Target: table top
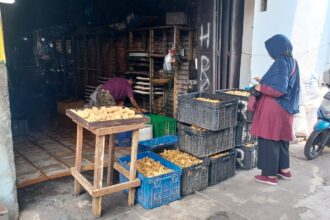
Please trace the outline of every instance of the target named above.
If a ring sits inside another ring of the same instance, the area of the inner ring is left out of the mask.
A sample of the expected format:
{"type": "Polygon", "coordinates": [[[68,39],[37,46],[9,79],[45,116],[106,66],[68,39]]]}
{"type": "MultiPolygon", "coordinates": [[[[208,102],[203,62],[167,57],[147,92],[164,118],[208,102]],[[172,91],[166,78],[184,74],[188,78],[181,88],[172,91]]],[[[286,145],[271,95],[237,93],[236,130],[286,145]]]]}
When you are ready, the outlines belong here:
{"type": "Polygon", "coordinates": [[[94,122],[89,122],[84,119],[80,117],[71,110],[66,110],[66,115],[70,118],[76,123],[82,126],[87,129],[92,131],[100,129],[111,128],[127,126],[131,126],[143,124],[148,123],[150,122],[150,118],[145,116],[138,118],[125,119],[117,120],[100,121],[94,122]]]}

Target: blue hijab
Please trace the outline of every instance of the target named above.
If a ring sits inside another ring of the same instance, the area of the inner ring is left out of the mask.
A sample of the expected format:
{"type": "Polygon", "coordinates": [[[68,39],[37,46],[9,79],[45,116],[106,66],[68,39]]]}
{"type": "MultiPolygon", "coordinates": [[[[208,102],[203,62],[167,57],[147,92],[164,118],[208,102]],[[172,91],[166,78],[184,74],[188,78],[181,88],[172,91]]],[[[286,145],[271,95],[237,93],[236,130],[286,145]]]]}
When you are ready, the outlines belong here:
{"type": "Polygon", "coordinates": [[[284,95],[275,99],[279,104],[291,114],[295,114],[299,112],[299,102],[300,82],[299,69],[297,63],[292,56],[292,45],[288,38],[283,35],[275,35],[269,39],[265,42],[265,46],[270,56],[275,60],[271,67],[261,79],[260,84],[268,86],[284,94],[284,95]],[[291,74],[294,68],[295,68],[293,74],[291,74]]]}

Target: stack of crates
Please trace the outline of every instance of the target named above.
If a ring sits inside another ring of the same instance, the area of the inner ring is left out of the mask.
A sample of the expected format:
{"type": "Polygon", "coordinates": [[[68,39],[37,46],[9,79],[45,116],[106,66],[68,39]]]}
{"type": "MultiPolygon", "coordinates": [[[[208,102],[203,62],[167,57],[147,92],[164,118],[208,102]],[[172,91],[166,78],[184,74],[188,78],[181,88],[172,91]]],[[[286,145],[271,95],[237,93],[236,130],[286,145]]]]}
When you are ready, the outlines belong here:
{"type": "MultiPolygon", "coordinates": [[[[156,138],[159,137],[163,137],[165,136],[176,135],[177,125],[176,119],[156,114],[146,114],[146,116],[150,118],[150,123],[152,127],[152,136],[156,138]]],[[[120,147],[127,147],[131,146],[132,136],[132,131],[128,131],[126,132],[116,134],[115,142],[115,146],[120,147]]]]}
{"type": "MultiPolygon", "coordinates": [[[[169,162],[153,152],[149,151],[137,154],[137,159],[139,160],[146,157],[150,158],[159,163],[167,168],[173,170],[169,173],[160,175],[152,177],[147,177],[138,171],[137,176],[141,181],[141,185],[137,189],[135,198],[137,202],[141,204],[144,208],[149,209],[156,208],[174,201],[180,199],[180,193],[181,179],[182,169],[174,164],[169,162]]],[[[122,166],[128,171],[131,158],[130,154],[128,156],[122,157],[118,159],[118,163],[122,166]]],[[[119,176],[120,184],[129,181],[124,175],[120,174],[119,176]]]]}
{"type": "Polygon", "coordinates": [[[170,162],[175,164],[179,166],[182,170],[181,183],[181,196],[185,196],[194,192],[202,189],[208,186],[209,157],[203,158],[198,158],[181,150],[175,149],[166,149],[159,152],[159,155],[170,162]],[[167,150],[172,152],[163,152],[167,150]],[[185,162],[189,163],[191,164],[185,164],[185,162]]]}
{"type": "MultiPolygon", "coordinates": [[[[208,184],[208,168],[209,162],[208,158],[204,158],[200,164],[193,165],[189,167],[184,168],[180,167],[182,170],[181,182],[180,189],[180,193],[182,196],[190,194],[198,190],[205,188],[208,184]]],[[[165,136],[156,138],[149,140],[139,142],[139,151],[142,152],[152,151],[160,154],[166,150],[176,150],[177,148],[178,137],[173,135],[165,136]]],[[[172,163],[174,162],[168,159],[168,161],[172,163]]],[[[166,158],[163,159],[166,160],[166,158]]]]}
{"type": "Polygon", "coordinates": [[[237,155],[238,162],[238,166],[246,170],[256,167],[257,155],[257,147],[256,138],[251,135],[250,131],[252,122],[253,114],[252,112],[247,111],[247,106],[248,98],[250,94],[248,91],[239,89],[229,89],[227,90],[223,90],[215,92],[220,96],[224,97],[237,99],[238,103],[237,119],[236,136],[235,140],[236,144],[236,148],[238,149],[238,157],[237,155]]]}
{"type": "MultiPolygon", "coordinates": [[[[215,94],[199,93],[198,92],[180,96],[179,97],[179,101],[178,122],[179,149],[196,157],[209,162],[204,164],[205,169],[201,169],[201,173],[195,175],[205,179],[201,180],[200,188],[193,190],[198,190],[222,181],[235,175],[235,171],[236,151],[232,149],[235,147],[235,131],[237,123],[237,110],[238,102],[236,99],[228,98],[222,98],[215,94]]],[[[183,180],[181,184],[185,184],[183,180]]]]}

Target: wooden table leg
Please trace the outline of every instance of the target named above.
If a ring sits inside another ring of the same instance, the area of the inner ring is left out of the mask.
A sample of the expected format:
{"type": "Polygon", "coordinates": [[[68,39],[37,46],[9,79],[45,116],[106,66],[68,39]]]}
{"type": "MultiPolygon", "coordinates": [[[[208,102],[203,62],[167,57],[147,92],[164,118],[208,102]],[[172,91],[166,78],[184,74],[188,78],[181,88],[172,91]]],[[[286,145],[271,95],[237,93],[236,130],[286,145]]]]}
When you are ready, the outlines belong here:
{"type": "MultiPolygon", "coordinates": [[[[137,160],[138,142],[139,130],[134,130],[133,132],[132,139],[131,154],[130,173],[130,181],[135,180],[136,176],[137,164],[137,160]]],[[[129,189],[128,201],[128,205],[131,206],[135,205],[134,204],[135,194],[135,188],[130,188],[132,189],[129,189]]]]}
{"type": "MultiPolygon", "coordinates": [[[[93,185],[94,189],[98,189],[102,188],[103,175],[104,159],[105,140],[105,136],[103,135],[101,136],[97,135],[96,138],[95,155],[94,174],[94,180],[93,185]]],[[[99,217],[101,216],[102,202],[102,197],[93,197],[92,205],[92,209],[94,217],[99,217]]]]}
{"type": "Polygon", "coordinates": [[[109,149],[108,153],[109,155],[108,162],[107,179],[107,185],[113,185],[113,181],[114,167],[114,144],[115,136],[116,135],[113,134],[109,135],[109,149]]]}
{"type": "MultiPolygon", "coordinates": [[[[79,125],[77,125],[77,129],[76,146],[76,154],[75,163],[75,167],[80,174],[81,171],[81,166],[82,156],[83,138],[83,127],[79,125]]],[[[80,189],[81,187],[78,181],[76,180],[74,180],[74,192],[77,197],[80,193],[80,189]]]]}

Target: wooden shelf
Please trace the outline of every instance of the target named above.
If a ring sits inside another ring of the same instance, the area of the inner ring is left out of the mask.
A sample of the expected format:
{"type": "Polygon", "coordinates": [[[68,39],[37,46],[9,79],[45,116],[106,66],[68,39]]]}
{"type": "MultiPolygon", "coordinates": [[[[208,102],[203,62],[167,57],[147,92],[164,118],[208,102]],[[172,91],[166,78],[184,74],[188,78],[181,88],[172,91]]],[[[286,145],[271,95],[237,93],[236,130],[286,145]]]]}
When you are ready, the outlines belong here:
{"type": "Polygon", "coordinates": [[[128,74],[139,75],[149,76],[149,73],[145,71],[127,71],[124,73],[128,74]]]}
{"type": "Polygon", "coordinates": [[[144,49],[129,49],[125,51],[130,52],[144,53],[146,53],[150,52],[144,49]]]}
{"type": "MultiPolygon", "coordinates": [[[[141,45],[133,37],[137,37],[142,40],[143,49],[149,48],[146,50],[135,50],[129,49],[127,55],[131,52],[144,52],[148,53],[148,61],[144,60],[144,61],[137,59],[129,59],[133,56],[128,56],[127,62],[127,66],[140,71],[127,71],[127,73],[138,75],[144,75],[153,78],[163,74],[157,74],[163,67],[163,63],[171,44],[176,48],[181,45],[185,45],[185,49],[191,53],[193,37],[192,31],[193,29],[187,26],[173,25],[166,25],[168,26],[149,27],[137,29],[129,32],[129,48],[134,48],[133,45],[138,49],[141,45]],[[140,31],[145,31],[143,37],[135,34],[140,31]],[[141,71],[142,67],[149,68],[148,72],[141,71]]],[[[153,110],[165,107],[166,102],[166,91],[162,94],[156,93],[155,89],[157,85],[153,82],[151,85],[150,94],[141,94],[134,92],[137,95],[148,98],[149,109],[152,113],[153,110]]],[[[173,91],[171,92],[173,97],[175,97],[185,92],[179,80],[177,79],[179,75],[189,75],[189,69],[184,69],[182,70],[177,68],[175,71],[173,83],[173,91]]],[[[174,118],[176,114],[176,106],[178,102],[177,98],[173,98],[173,105],[172,110],[174,118]]],[[[162,83],[161,87],[165,88],[169,84],[167,83],[162,83]]],[[[192,60],[192,54],[189,59],[192,60]]]]}
{"type": "Polygon", "coordinates": [[[146,51],[128,51],[127,54],[128,52],[128,57],[142,57],[146,58],[144,57],[149,57],[149,53],[146,51]]]}

